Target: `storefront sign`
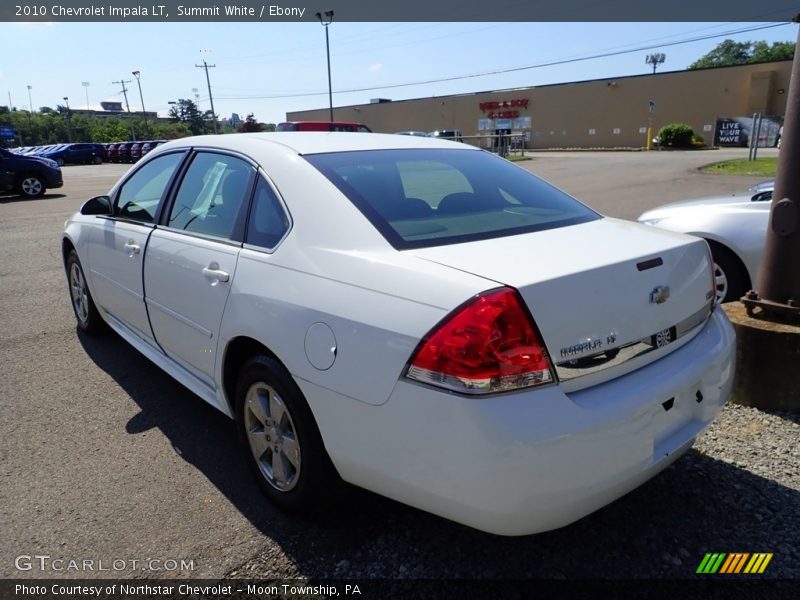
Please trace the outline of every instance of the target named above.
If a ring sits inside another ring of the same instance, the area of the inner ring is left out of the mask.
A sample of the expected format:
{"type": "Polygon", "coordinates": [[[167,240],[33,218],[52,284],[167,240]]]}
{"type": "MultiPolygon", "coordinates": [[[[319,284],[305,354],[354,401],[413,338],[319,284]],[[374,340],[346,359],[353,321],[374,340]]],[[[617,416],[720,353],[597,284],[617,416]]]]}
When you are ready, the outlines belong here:
{"type": "Polygon", "coordinates": [[[487,118],[494,119],[513,119],[519,117],[519,110],[507,110],[510,109],[521,108],[527,110],[529,103],[529,99],[528,98],[517,99],[501,101],[496,101],[482,102],[479,104],[480,110],[486,113],[487,118]]]}

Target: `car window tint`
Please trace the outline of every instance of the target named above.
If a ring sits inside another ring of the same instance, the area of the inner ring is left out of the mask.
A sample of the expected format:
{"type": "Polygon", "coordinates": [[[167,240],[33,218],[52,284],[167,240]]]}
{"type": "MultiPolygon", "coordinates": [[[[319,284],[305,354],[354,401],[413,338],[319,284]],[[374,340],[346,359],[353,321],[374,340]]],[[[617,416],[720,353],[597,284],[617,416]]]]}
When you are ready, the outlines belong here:
{"type": "Polygon", "coordinates": [[[183,158],[183,153],[174,153],[161,156],[149,162],[136,171],[124,184],[117,198],[117,205],[116,216],[144,222],[153,222],[157,208],[173,174],[183,158]]]}
{"type": "Polygon", "coordinates": [[[448,195],[458,193],[473,193],[474,189],[462,172],[451,165],[437,161],[398,161],[397,166],[403,185],[405,196],[409,198],[421,198],[434,208],[448,195]]]}
{"type": "Polygon", "coordinates": [[[197,155],[188,169],[179,189],[168,220],[168,225],[174,228],[231,239],[240,209],[245,202],[253,169],[246,161],[230,156],[204,152],[197,155]]]}
{"type": "Polygon", "coordinates": [[[246,243],[269,249],[274,248],[289,229],[289,220],[279,200],[271,188],[263,179],[259,179],[256,189],[247,230],[246,243]]]}
{"type": "Polygon", "coordinates": [[[327,153],[303,156],[345,194],[386,239],[397,249],[415,248],[456,243],[514,235],[588,222],[602,217],[586,206],[525,170],[499,157],[480,151],[439,149],[398,149],[327,153]]]}

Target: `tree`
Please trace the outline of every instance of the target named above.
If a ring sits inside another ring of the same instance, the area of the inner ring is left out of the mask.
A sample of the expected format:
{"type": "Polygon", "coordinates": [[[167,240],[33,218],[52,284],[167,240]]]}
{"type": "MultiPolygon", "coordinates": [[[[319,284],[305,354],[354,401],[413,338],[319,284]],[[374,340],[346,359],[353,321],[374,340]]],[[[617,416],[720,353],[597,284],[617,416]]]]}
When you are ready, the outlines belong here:
{"type": "Polygon", "coordinates": [[[750,42],[736,42],[727,38],[698,60],[689,65],[688,69],[694,69],[720,67],[780,60],[788,60],[793,58],[795,45],[793,42],[775,42],[770,45],[766,41],[750,42]]]}
{"type": "Polygon", "coordinates": [[[200,112],[196,105],[193,101],[186,99],[180,99],[169,109],[169,116],[177,123],[183,123],[187,125],[193,135],[200,135],[207,132],[207,121],[211,111],[208,111],[204,114],[200,112]]]}
{"type": "Polygon", "coordinates": [[[246,117],[245,121],[239,126],[238,131],[243,133],[254,132],[258,132],[262,131],[262,126],[255,118],[253,113],[249,113],[246,117]]]}

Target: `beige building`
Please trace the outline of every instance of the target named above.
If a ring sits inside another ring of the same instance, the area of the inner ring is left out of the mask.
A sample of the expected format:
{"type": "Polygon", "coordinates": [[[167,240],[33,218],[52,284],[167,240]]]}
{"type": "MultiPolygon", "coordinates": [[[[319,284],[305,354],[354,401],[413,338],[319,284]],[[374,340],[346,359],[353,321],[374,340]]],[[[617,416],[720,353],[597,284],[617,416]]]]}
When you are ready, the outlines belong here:
{"type": "MultiPolygon", "coordinates": [[[[680,71],[475,93],[397,101],[382,100],[362,105],[334,107],[334,120],[362,122],[378,133],[416,130],[459,129],[466,137],[492,134],[498,129],[510,129],[515,133],[524,134],[529,148],[582,148],[643,147],[646,143],[646,130],[651,124],[656,131],[666,123],[679,122],[689,124],[709,144],[713,143],[717,118],[749,117],[754,113],[776,116],[784,115],[792,61],[765,63],[709,69],[680,71]]],[[[287,113],[287,121],[312,120],[329,120],[328,107],[287,113]]],[[[466,141],[486,146],[489,142],[478,138],[466,141]]]]}

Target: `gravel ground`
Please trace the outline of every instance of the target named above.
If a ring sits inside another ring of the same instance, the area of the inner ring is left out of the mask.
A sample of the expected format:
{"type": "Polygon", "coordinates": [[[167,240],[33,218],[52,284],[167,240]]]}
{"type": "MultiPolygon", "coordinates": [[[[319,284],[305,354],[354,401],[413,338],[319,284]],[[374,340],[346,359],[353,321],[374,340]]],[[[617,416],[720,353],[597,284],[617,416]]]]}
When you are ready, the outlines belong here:
{"type": "Polygon", "coordinates": [[[272,547],[227,574],[231,578],[487,578],[508,579],[543,578],[691,578],[706,552],[775,552],[764,577],[800,579],[800,420],[796,414],[770,413],[731,404],[699,439],[694,449],[655,479],[607,507],[566,528],[534,536],[506,538],[481,533],[361,491],[354,491],[347,505],[336,513],[302,521],[293,519],[281,548],[272,547]]]}

